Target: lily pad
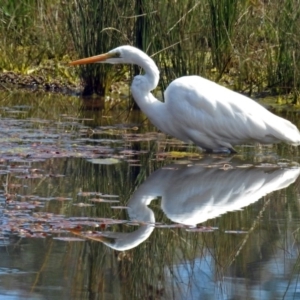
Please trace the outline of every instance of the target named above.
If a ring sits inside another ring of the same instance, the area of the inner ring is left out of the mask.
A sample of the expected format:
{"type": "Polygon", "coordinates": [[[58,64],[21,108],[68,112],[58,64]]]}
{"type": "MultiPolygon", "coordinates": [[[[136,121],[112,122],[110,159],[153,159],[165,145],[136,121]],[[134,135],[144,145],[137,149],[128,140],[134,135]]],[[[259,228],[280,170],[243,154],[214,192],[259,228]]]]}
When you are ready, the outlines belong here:
{"type": "Polygon", "coordinates": [[[94,164],[98,164],[107,165],[116,164],[121,162],[120,160],[113,158],[102,158],[104,159],[98,158],[94,158],[96,159],[89,159],[88,161],[94,164]]]}

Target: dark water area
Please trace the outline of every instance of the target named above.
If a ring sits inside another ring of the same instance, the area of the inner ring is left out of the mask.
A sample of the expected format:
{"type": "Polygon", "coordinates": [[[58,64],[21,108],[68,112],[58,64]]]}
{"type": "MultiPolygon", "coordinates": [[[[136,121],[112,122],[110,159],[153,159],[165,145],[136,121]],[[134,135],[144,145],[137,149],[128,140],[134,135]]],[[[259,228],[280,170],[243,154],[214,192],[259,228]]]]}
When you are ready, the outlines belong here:
{"type": "MultiPolygon", "coordinates": [[[[284,144],[272,146],[243,146],[237,148],[238,154],[234,156],[204,155],[196,148],[166,136],[155,129],[143,114],[118,108],[93,111],[78,98],[52,94],[14,93],[0,93],[0,299],[233,299],[300,299],[299,269],[300,213],[299,195],[300,183],[299,150],[284,144]]],[[[281,113],[300,127],[297,112],[281,113]]]]}

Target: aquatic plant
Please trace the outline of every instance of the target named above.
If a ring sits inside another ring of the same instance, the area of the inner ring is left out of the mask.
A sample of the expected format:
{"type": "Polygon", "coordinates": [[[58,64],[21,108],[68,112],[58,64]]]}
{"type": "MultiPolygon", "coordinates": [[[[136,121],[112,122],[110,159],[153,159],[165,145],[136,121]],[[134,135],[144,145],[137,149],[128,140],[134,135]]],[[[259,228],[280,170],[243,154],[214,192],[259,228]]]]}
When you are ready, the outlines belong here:
{"type": "MultiPolygon", "coordinates": [[[[3,0],[0,10],[0,49],[1,53],[0,64],[0,71],[6,70],[18,72],[25,74],[31,74],[38,70],[41,64],[49,60],[57,59],[61,60],[66,53],[69,45],[64,22],[62,22],[62,11],[58,1],[53,1],[49,2],[44,0],[34,1],[30,0],[22,1],[13,1],[3,0]]],[[[49,62],[45,68],[52,68],[49,62]]]]}
{"type": "MultiPolygon", "coordinates": [[[[285,93],[293,96],[293,103],[298,104],[298,91],[300,87],[299,60],[299,42],[297,29],[300,24],[300,9],[298,1],[236,1],[214,0],[198,1],[194,0],[174,1],[148,1],[142,0],[128,1],[89,0],[66,2],[55,0],[50,1],[40,0],[13,1],[3,0],[0,12],[0,71],[12,71],[24,74],[41,74],[44,79],[57,77],[75,81],[75,70],[70,71],[59,63],[69,61],[71,55],[73,59],[103,53],[121,44],[130,44],[139,47],[153,57],[161,70],[161,90],[165,88],[173,79],[183,75],[198,74],[229,85],[234,89],[246,91],[250,93],[268,90],[273,93],[285,93]]],[[[133,74],[140,73],[139,68],[126,67],[97,65],[89,65],[81,68],[78,72],[84,87],[84,94],[96,93],[103,96],[107,93],[113,83],[121,80],[125,81],[133,74]]]]}
{"type": "Polygon", "coordinates": [[[275,28],[277,46],[274,52],[274,66],[271,78],[269,84],[272,88],[277,90],[277,92],[285,94],[292,92],[294,96],[294,104],[300,103],[298,99],[300,84],[299,70],[300,66],[300,52],[299,48],[300,46],[299,37],[300,15],[300,3],[297,1],[288,0],[288,1],[281,2],[273,9],[278,12],[273,24],[275,28]]]}
{"type": "MultiPolygon", "coordinates": [[[[120,44],[129,42],[126,35],[122,32],[120,28],[125,25],[125,20],[122,15],[128,5],[128,1],[117,1],[116,3],[106,0],[86,0],[82,1],[75,1],[65,4],[66,14],[66,19],[76,52],[79,57],[86,57],[106,52],[120,44]]],[[[95,65],[88,65],[80,68],[79,73],[80,77],[84,83],[84,88],[83,95],[92,95],[94,92],[103,97],[110,87],[111,83],[116,80],[117,75],[121,69],[114,68],[113,72],[111,67],[99,64],[95,65]]],[[[127,25],[130,26],[130,21],[127,25]]]]}

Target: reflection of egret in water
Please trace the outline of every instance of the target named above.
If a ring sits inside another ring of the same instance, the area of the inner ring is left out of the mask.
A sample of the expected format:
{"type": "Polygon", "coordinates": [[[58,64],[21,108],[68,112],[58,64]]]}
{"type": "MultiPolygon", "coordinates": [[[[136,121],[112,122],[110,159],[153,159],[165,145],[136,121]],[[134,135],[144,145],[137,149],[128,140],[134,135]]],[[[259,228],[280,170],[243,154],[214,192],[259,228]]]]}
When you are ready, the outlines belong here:
{"type": "Polygon", "coordinates": [[[148,238],[154,229],[155,218],[153,212],[148,206],[152,200],[160,196],[162,197],[161,207],[168,218],[175,222],[190,226],[194,226],[221,215],[229,211],[238,210],[251,204],[270,192],[284,188],[288,186],[296,180],[300,172],[300,168],[273,168],[253,167],[249,168],[235,167],[228,169],[220,168],[220,166],[208,167],[201,165],[185,165],[177,164],[159,169],[149,176],[146,180],[133,194],[128,203],[128,210],[130,219],[144,223],[139,229],[131,233],[125,233],[105,232],[103,237],[101,237],[102,242],[113,249],[122,251],[130,249],[137,246],[148,238]]]}

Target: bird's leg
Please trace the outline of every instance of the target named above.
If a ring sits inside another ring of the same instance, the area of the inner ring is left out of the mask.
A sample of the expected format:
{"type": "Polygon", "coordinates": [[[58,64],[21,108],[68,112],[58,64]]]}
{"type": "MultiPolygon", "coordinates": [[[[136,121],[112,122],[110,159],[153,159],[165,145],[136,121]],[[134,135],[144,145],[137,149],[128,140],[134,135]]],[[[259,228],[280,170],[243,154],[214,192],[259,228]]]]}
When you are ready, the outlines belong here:
{"type": "Polygon", "coordinates": [[[234,148],[230,148],[227,150],[229,150],[231,154],[236,154],[237,152],[234,148]]]}

